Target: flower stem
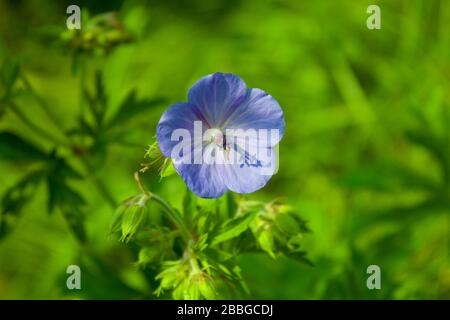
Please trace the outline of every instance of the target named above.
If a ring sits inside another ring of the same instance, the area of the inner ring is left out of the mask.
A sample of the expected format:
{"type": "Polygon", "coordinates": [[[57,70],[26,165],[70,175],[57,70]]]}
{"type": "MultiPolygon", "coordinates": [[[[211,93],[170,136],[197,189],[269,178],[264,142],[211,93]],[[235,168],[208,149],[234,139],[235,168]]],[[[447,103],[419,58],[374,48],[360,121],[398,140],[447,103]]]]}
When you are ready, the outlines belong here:
{"type": "Polygon", "coordinates": [[[135,172],[134,177],[138,186],[141,191],[151,199],[155,201],[164,211],[168,218],[172,220],[172,221],[178,228],[182,236],[186,243],[190,243],[192,239],[192,235],[191,235],[182,218],[177,211],[172,208],[166,201],[157,195],[153,193],[146,190],[142,183],[140,177],[139,172],[135,172]]]}

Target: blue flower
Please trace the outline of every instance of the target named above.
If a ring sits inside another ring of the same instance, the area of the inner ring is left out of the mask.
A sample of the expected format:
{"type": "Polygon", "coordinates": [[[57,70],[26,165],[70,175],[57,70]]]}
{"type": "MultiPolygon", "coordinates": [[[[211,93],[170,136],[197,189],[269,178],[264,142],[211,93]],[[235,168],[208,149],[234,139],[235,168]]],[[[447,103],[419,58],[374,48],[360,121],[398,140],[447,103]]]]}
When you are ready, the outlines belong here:
{"type": "Polygon", "coordinates": [[[285,124],[283,113],[278,103],[272,96],[261,90],[253,88],[249,89],[241,78],[229,73],[215,73],[199,79],[188,91],[188,102],[175,103],[163,114],[157,127],[157,138],[160,149],[165,156],[172,158],[174,166],[191,191],[202,198],[218,198],[228,190],[238,193],[251,193],[263,187],[275,172],[277,160],[276,146],[284,134],[285,124]]]}

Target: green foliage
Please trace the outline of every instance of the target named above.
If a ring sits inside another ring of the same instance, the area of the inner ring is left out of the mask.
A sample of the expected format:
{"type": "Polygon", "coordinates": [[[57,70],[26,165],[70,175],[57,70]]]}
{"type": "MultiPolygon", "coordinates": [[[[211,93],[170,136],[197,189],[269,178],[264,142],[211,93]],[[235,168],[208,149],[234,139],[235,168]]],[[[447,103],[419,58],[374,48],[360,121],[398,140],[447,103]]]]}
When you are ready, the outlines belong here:
{"type": "Polygon", "coordinates": [[[219,227],[219,229],[213,238],[212,245],[216,245],[224,241],[229,240],[238,236],[247,230],[250,224],[256,216],[257,212],[256,211],[249,213],[242,216],[239,216],[226,221],[223,225],[219,227]]]}
{"type": "Polygon", "coordinates": [[[7,132],[0,132],[0,157],[2,160],[15,161],[32,161],[45,160],[47,155],[40,150],[20,137],[13,133],[7,132]]]}
{"type": "MultiPolygon", "coordinates": [[[[155,279],[159,281],[159,287],[155,292],[158,296],[170,290],[174,299],[216,299],[226,285],[231,288],[241,287],[241,291],[247,288],[240,274],[237,260],[238,256],[250,251],[264,251],[274,258],[280,253],[304,263],[311,264],[305,256],[305,252],[299,250],[303,233],[309,231],[299,216],[292,212],[292,208],[278,202],[266,204],[260,202],[241,199],[236,201],[231,193],[221,199],[203,202],[187,190],[183,199],[182,214],[152,193],[145,191],[137,175],[139,185],[144,194],[126,200],[117,210],[110,231],[120,233],[122,241],[134,240],[139,247],[137,265],[161,270],[155,279]],[[146,217],[152,200],[160,206],[165,219],[161,220],[161,224],[156,224],[146,217]],[[253,231],[254,237],[247,237],[245,232],[249,232],[252,224],[256,225],[253,231]],[[187,234],[183,234],[182,230],[187,230],[187,234]],[[166,260],[170,257],[177,260],[166,260]],[[275,247],[275,237],[277,242],[275,247]]],[[[158,154],[152,146],[146,154],[158,154]]]]}
{"type": "Polygon", "coordinates": [[[34,194],[37,185],[44,176],[44,172],[40,171],[35,171],[28,174],[12,187],[5,192],[1,200],[0,230],[0,239],[6,236],[17,222],[19,216],[22,212],[24,207],[34,194]]]}

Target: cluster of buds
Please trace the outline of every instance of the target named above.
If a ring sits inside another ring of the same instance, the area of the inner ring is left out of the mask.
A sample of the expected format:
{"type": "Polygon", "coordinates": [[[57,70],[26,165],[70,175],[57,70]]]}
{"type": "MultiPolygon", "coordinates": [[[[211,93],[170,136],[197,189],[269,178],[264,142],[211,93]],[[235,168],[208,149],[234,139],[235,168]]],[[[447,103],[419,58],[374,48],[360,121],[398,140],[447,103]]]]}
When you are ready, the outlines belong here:
{"type": "Polygon", "coordinates": [[[262,250],[268,253],[271,257],[276,258],[276,253],[279,252],[289,256],[301,256],[306,260],[302,255],[303,253],[300,248],[303,240],[303,234],[310,231],[305,222],[291,206],[275,201],[265,204],[260,204],[258,208],[258,202],[253,202],[243,201],[240,205],[241,210],[244,211],[257,208],[258,212],[255,218],[250,225],[252,232],[262,250]]]}
{"type": "Polygon", "coordinates": [[[78,51],[100,55],[107,53],[117,46],[121,44],[130,42],[132,39],[129,33],[125,29],[115,12],[110,12],[97,15],[90,19],[86,17],[83,18],[83,27],[79,30],[66,30],[60,34],[60,38],[74,49],[78,51]]]}
{"type": "Polygon", "coordinates": [[[170,261],[163,263],[163,271],[155,278],[160,281],[160,287],[154,292],[158,295],[162,294],[165,290],[172,290],[173,298],[179,300],[197,300],[202,298],[209,299],[217,299],[217,293],[213,276],[203,268],[200,267],[201,262],[194,256],[188,256],[176,261],[170,261]]]}

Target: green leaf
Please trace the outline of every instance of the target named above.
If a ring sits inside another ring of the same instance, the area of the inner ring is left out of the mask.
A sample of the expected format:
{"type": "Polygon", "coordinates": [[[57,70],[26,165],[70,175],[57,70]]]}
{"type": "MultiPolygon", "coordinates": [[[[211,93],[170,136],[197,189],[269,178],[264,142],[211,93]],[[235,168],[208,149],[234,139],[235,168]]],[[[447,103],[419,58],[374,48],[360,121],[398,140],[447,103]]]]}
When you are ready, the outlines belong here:
{"type": "Polygon", "coordinates": [[[217,235],[213,238],[212,245],[216,245],[220,243],[236,237],[242,233],[247,230],[250,224],[256,216],[258,212],[254,211],[242,216],[229,220],[222,225],[219,229],[217,235]]]}
{"type": "Polygon", "coordinates": [[[197,252],[201,252],[205,250],[208,246],[208,233],[204,233],[206,234],[201,235],[197,241],[195,243],[193,247],[196,251],[197,252]]]}
{"type": "Polygon", "coordinates": [[[65,206],[77,207],[84,206],[85,202],[82,196],[63,181],[51,176],[49,176],[47,180],[49,196],[48,201],[48,209],[50,213],[58,206],[60,207],[65,206]]]}
{"type": "Polygon", "coordinates": [[[283,254],[287,257],[295,260],[302,263],[310,266],[314,266],[314,265],[307,257],[307,253],[304,251],[293,251],[283,250],[283,254]]]}
{"type": "Polygon", "coordinates": [[[300,228],[295,218],[293,218],[290,214],[286,213],[278,213],[275,217],[275,221],[274,219],[275,224],[279,230],[289,235],[295,235],[299,233],[300,233],[300,228]]]}
{"type": "Polygon", "coordinates": [[[61,211],[64,217],[70,228],[78,239],[83,243],[87,242],[86,241],[86,234],[84,226],[84,222],[85,218],[83,213],[79,208],[75,207],[67,207],[65,206],[61,208],[61,211]]]}
{"type": "Polygon", "coordinates": [[[23,210],[23,207],[30,201],[34,194],[36,187],[45,175],[45,171],[35,171],[30,173],[23,178],[15,185],[6,191],[1,200],[0,221],[0,239],[6,236],[13,228],[23,210]]]}
{"type": "Polygon", "coordinates": [[[165,102],[165,99],[158,97],[159,98],[137,100],[136,95],[136,91],[132,90],[122,103],[119,109],[114,117],[110,121],[108,126],[110,127],[123,126],[124,124],[138,115],[141,115],[145,112],[165,102]]]}
{"type": "Polygon", "coordinates": [[[3,159],[11,161],[27,161],[46,160],[47,156],[44,152],[27,141],[13,133],[7,132],[0,132],[0,159],[3,159]]]}
{"type": "Polygon", "coordinates": [[[83,98],[89,108],[91,114],[95,122],[96,128],[101,128],[104,120],[107,108],[107,99],[104,86],[103,77],[100,72],[96,72],[95,77],[95,94],[93,95],[85,88],[83,91],[83,98]]]}
{"type": "MultiPolygon", "coordinates": [[[[0,83],[4,85],[5,91],[5,99],[7,99],[11,96],[13,89],[13,87],[19,77],[20,73],[20,66],[17,62],[13,61],[5,61],[2,65],[0,71],[0,83]]],[[[2,97],[0,97],[0,101],[2,97]]]]}
{"type": "Polygon", "coordinates": [[[72,135],[76,135],[87,136],[91,137],[95,139],[97,134],[96,130],[87,121],[87,120],[82,117],[78,117],[77,122],[78,126],[72,129],[67,131],[67,134],[72,135]]]}
{"type": "Polygon", "coordinates": [[[428,150],[439,162],[444,172],[444,176],[448,179],[450,176],[450,153],[448,149],[449,143],[447,137],[442,138],[438,137],[427,128],[424,128],[420,131],[411,131],[407,132],[407,137],[411,142],[421,146],[428,150]]]}
{"type": "Polygon", "coordinates": [[[258,236],[258,242],[261,247],[261,249],[267,252],[272,258],[276,259],[276,257],[274,253],[274,241],[272,233],[268,230],[263,230],[258,236]]]}
{"type": "Polygon", "coordinates": [[[53,160],[51,164],[50,164],[47,178],[48,196],[48,207],[49,213],[53,212],[58,207],[70,228],[74,233],[78,240],[82,242],[86,242],[86,235],[84,227],[84,215],[82,209],[82,207],[86,204],[84,198],[75,190],[67,184],[66,179],[69,178],[80,178],[80,175],[68,165],[64,159],[57,157],[54,153],[52,154],[53,160]]]}
{"type": "Polygon", "coordinates": [[[49,171],[48,175],[56,179],[63,180],[67,178],[78,179],[82,178],[81,174],[71,167],[64,158],[57,156],[54,150],[48,157],[49,162],[48,171],[49,171]]]}

